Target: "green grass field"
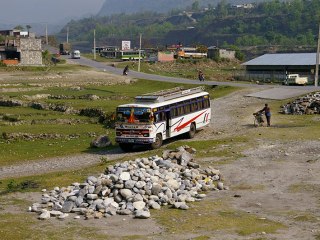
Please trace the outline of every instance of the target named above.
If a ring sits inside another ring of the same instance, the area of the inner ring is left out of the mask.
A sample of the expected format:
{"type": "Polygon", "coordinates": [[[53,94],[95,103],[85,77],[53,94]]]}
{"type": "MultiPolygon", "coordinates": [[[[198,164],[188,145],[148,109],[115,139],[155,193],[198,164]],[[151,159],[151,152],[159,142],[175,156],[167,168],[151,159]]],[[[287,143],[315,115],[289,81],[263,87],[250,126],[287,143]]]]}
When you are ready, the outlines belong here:
{"type": "MultiPolygon", "coordinates": [[[[107,129],[104,125],[99,123],[97,118],[92,118],[71,114],[67,114],[51,110],[37,110],[27,106],[23,107],[0,107],[0,147],[0,153],[1,155],[0,166],[50,157],[80,153],[90,151],[89,145],[92,138],[90,133],[101,134],[108,134],[114,143],[114,133],[113,129],[107,129]],[[4,136],[13,133],[31,134],[38,135],[43,133],[50,134],[59,134],[63,136],[59,139],[31,140],[25,140],[21,139],[12,141],[7,140],[4,136]],[[69,138],[73,135],[77,135],[77,138],[69,138]]],[[[61,95],[72,97],[72,99],[41,99],[36,101],[42,103],[69,106],[77,110],[88,108],[95,108],[100,109],[106,113],[112,113],[118,105],[126,103],[133,102],[135,95],[181,86],[181,84],[171,83],[166,83],[153,81],[140,80],[125,87],[122,85],[100,86],[90,85],[85,86],[81,91],[76,91],[72,90],[68,87],[49,87],[42,90],[30,90],[26,92],[18,92],[2,93],[3,97],[22,101],[28,103],[24,95],[49,94],[56,96],[61,95]],[[93,101],[78,98],[88,94],[98,95],[100,99],[93,101]]],[[[238,89],[233,87],[206,87],[206,90],[210,93],[213,98],[225,95],[238,89]]],[[[184,85],[187,88],[193,85],[184,85]]]]}

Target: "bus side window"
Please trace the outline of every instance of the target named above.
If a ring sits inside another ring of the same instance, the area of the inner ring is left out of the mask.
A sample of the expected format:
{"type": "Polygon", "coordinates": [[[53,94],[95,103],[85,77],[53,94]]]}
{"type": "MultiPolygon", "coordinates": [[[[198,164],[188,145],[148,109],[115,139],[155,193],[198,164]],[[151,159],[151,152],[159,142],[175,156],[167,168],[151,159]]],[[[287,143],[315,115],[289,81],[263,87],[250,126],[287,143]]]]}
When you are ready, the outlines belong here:
{"type": "Polygon", "coordinates": [[[164,121],[165,119],[165,112],[160,112],[158,113],[159,119],[159,121],[164,121]]]}
{"type": "Polygon", "coordinates": [[[206,99],[205,97],[204,102],[204,108],[209,108],[210,104],[209,99],[206,99]]]}
{"type": "Polygon", "coordinates": [[[155,112],[154,117],[155,122],[159,122],[160,120],[160,114],[162,113],[156,113],[155,112]]]}
{"type": "Polygon", "coordinates": [[[193,112],[198,110],[198,105],[196,101],[195,100],[192,104],[192,110],[193,112]]]}
{"type": "Polygon", "coordinates": [[[198,97],[200,98],[197,98],[197,102],[198,108],[199,110],[203,109],[203,106],[202,101],[203,101],[202,97],[198,97]]]}
{"type": "Polygon", "coordinates": [[[184,110],[185,114],[189,114],[191,111],[191,107],[189,99],[188,101],[184,101],[184,110]]]}

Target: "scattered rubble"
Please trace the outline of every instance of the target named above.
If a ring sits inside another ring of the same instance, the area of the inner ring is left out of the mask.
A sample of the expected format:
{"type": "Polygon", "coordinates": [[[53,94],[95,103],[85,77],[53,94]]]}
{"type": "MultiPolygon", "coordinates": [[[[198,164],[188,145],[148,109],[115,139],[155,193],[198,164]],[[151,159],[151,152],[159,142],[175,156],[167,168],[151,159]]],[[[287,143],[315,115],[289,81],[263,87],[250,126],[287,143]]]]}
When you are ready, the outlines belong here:
{"type": "Polygon", "coordinates": [[[10,107],[19,106],[23,106],[23,102],[18,100],[8,100],[2,99],[4,100],[0,100],[0,106],[10,107]]]}
{"type": "Polygon", "coordinates": [[[76,139],[80,137],[80,135],[78,134],[68,134],[70,135],[58,134],[42,133],[38,134],[24,133],[19,132],[15,133],[8,133],[4,132],[3,131],[2,136],[5,140],[9,140],[11,141],[16,140],[20,140],[31,141],[35,140],[56,139],[76,139]]]}
{"type": "Polygon", "coordinates": [[[81,109],[79,113],[79,115],[83,116],[92,117],[100,117],[105,115],[104,111],[102,109],[94,108],[84,108],[86,109],[81,109]]]}
{"type": "Polygon", "coordinates": [[[320,92],[316,92],[316,93],[306,95],[306,96],[297,99],[290,103],[288,103],[282,106],[281,107],[280,113],[287,114],[301,115],[304,114],[320,114],[320,92]]]}
{"type": "Polygon", "coordinates": [[[74,183],[67,187],[56,187],[52,190],[48,192],[43,192],[41,203],[35,203],[29,207],[29,211],[39,213],[39,219],[45,220],[54,217],[60,219],[64,219],[68,217],[72,212],[75,220],[81,216],[85,219],[98,219],[104,217],[110,217],[116,215],[132,215],[136,218],[145,219],[150,217],[150,213],[149,209],[161,209],[161,206],[170,205],[174,208],[185,210],[189,208],[187,203],[201,200],[207,195],[201,192],[212,190],[223,190],[227,189],[220,180],[220,171],[210,167],[201,170],[199,165],[195,163],[192,154],[196,150],[187,146],[183,146],[174,151],[164,151],[162,157],[154,156],[147,158],[138,158],[134,160],[118,163],[112,166],[108,166],[104,174],[97,177],[93,176],[89,176],[84,183],[74,183]]]}
{"type": "Polygon", "coordinates": [[[108,136],[104,135],[102,135],[95,138],[95,139],[91,141],[90,146],[94,148],[104,148],[109,146],[112,145],[111,141],[108,136]]]}

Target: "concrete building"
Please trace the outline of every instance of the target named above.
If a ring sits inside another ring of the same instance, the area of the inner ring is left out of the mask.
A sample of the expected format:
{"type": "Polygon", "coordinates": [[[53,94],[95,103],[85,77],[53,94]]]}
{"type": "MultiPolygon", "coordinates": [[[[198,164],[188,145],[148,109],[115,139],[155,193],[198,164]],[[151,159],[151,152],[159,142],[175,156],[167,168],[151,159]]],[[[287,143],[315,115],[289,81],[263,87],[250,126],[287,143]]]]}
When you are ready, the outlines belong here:
{"type": "Polygon", "coordinates": [[[5,30],[0,32],[0,61],[8,65],[42,65],[42,52],[41,39],[37,39],[34,34],[25,34],[25,32],[19,32],[19,35],[16,30],[5,30]]]}
{"type": "Polygon", "coordinates": [[[209,47],[208,48],[207,57],[211,59],[216,59],[220,58],[229,59],[235,59],[235,51],[233,50],[221,49],[217,47],[213,46],[209,47]]]}
{"type": "Polygon", "coordinates": [[[174,56],[174,52],[168,51],[164,52],[160,52],[160,50],[157,54],[157,61],[162,62],[170,62],[175,60],[174,56]]]}
{"type": "Polygon", "coordinates": [[[247,80],[256,79],[261,80],[265,82],[275,82],[281,83],[285,79],[288,74],[298,74],[309,78],[309,84],[312,84],[314,82],[314,78],[316,65],[316,53],[279,53],[277,54],[265,54],[242,64],[245,68],[245,72],[242,77],[243,79],[247,80]]]}

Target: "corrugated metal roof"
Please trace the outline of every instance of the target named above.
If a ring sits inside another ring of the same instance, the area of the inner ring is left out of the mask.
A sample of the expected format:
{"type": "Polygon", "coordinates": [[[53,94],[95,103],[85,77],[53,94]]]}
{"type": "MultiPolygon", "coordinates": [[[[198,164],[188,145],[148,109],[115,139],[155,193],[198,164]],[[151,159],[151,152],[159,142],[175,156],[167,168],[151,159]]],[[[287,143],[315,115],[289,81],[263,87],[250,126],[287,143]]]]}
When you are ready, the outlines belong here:
{"type": "Polygon", "coordinates": [[[265,54],[261,56],[244,63],[242,65],[248,66],[263,65],[268,65],[272,66],[276,65],[278,66],[291,65],[295,65],[293,66],[300,65],[305,66],[316,65],[316,53],[283,53],[279,54],[265,54]]]}

